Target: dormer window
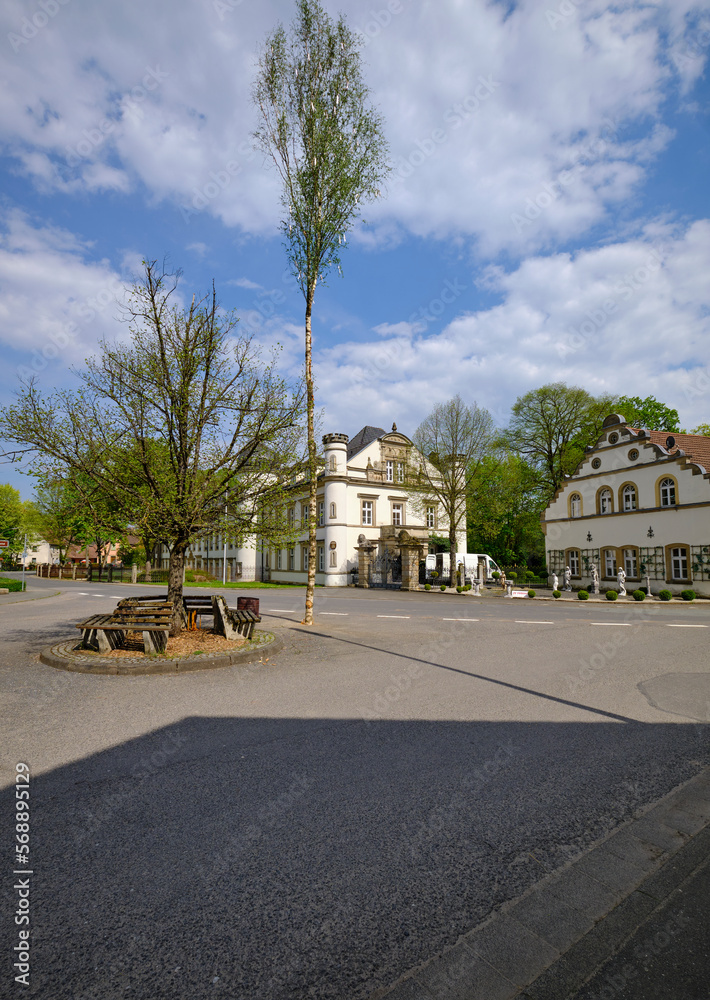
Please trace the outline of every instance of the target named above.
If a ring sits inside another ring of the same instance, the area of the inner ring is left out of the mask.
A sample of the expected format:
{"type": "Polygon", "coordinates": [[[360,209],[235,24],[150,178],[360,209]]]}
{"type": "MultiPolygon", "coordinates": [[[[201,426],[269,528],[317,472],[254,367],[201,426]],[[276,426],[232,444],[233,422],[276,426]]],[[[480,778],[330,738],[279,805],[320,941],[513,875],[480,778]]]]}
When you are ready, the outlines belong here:
{"type": "Polygon", "coordinates": [[[394,482],[394,460],[386,460],[386,482],[394,482]]]}
{"type": "Polygon", "coordinates": [[[396,466],[396,480],[399,484],[404,482],[404,462],[397,461],[396,466]]]}

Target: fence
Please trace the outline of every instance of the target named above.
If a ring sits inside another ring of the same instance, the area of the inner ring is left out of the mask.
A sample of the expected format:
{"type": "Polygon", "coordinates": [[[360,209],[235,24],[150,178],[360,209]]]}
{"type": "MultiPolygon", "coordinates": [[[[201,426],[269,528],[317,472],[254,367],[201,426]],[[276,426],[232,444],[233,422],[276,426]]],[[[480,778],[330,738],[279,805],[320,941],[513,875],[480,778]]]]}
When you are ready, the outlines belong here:
{"type": "Polygon", "coordinates": [[[75,563],[60,565],[41,564],[36,566],[36,573],[38,577],[102,582],[141,583],[168,584],[168,569],[151,569],[147,571],[145,566],[127,566],[111,564],[103,566],[91,563],[88,566],[75,563]]]}

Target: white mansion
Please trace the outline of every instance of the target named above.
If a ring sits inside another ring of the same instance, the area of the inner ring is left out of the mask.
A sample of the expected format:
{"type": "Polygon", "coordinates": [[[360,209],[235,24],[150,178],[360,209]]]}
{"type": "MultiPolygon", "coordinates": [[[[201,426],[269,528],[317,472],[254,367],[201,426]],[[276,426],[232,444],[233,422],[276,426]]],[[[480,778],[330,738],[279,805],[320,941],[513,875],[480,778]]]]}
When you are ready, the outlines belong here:
{"type": "MultiPolygon", "coordinates": [[[[436,505],[430,505],[421,510],[411,500],[404,485],[405,470],[413,443],[393,425],[392,432],[369,426],[363,427],[353,438],[335,432],[323,436],[325,467],[318,477],[317,496],[317,549],[316,584],[328,586],[346,586],[351,580],[350,574],[358,568],[358,547],[362,535],[378,554],[396,551],[398,534],[403,528],[427,550],[430,533],[448,534],[448,522],[440,514],[436,505]]],[[[293,543],[282,549],[266,549],[254,538],[251,547],[236,548],[227,544],[227,580],[270,580],[274,582],[306,583],[308,544],[308,502],[307,483],[295,485],[287,513],[291,524],[302,529],[293,543]]],[[[218,577],[223,573],[223,538],[218,535],[197,542],[187,554],[187,567],[193,569],[205,568],[218,577]]],[[[459,547],[465,551],[465,535],[462,531],[459,547]]]]}
{"type": "Polygon", "coordinates": [[[605,419],[600,438],[591,446],[574,474],[559,488],[543,515],[548,570],[561,578],[566,565],[570,567],[573,581],[586,586],[591,580],[590,565],[597,564],[603,590],[615,586],[618,567],[625,569],[628,590],[643,586],[647,574],[654,594],[663,588],[675,593],[690,587],[701,593],[710,593],[710,437],[630,428],[622,415],[612,414],[605,419]]]}

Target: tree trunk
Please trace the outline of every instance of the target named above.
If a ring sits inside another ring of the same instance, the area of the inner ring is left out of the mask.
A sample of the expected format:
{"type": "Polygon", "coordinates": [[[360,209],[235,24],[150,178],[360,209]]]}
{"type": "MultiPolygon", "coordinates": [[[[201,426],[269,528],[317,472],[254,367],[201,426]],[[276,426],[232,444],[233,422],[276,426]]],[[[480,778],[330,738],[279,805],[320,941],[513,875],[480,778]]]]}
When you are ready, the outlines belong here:
{"type": "Polygon", "coordinates": [[[170,635],[175,636],[180,633],[183,622],[183,574],[185,555],[188,545],[187,539],[174,542],[170,555],[168,578],[168,600],[173,602],[174,608],[170,635]]]}
{"type": "Polygon", "coordinates": [[[316,534],[317,452],[314,427],[314,388],[312,372],[312,341],[311,324],[312,308],[315,286],[315,281],[309,288],[306,302],[305,325],[305,369],[307,400],[307,423],[309,486],[309,534],[307,582],[304,619],[301,624],[312,625],[316,566],[316,534]]]}

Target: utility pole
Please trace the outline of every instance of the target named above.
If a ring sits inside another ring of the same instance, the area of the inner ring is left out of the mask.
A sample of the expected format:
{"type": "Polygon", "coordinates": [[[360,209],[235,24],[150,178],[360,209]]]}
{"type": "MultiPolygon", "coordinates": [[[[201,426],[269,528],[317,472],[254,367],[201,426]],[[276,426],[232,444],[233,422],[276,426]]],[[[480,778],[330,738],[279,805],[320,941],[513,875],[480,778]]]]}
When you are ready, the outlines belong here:
{"type": "Polygon", "coordinates": [[[223,541],[223,586],[226,586],[226,579],[227,565],[226,561],[227,557],[227,505],[225,504],[224,512],[225,514],[223,541]]]}
{"type": "Polygon", "coordinates": [[[25,590],[25,573],[27,553],[27,535],[25,532],[24,539],[24,544],[22,564],[22,592],[26,591],[25,590]]]}

